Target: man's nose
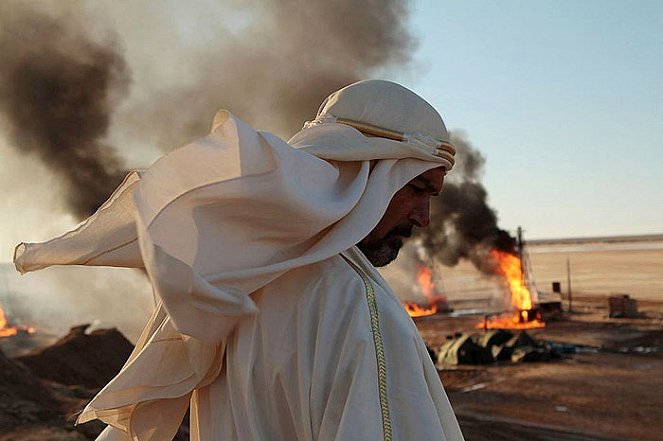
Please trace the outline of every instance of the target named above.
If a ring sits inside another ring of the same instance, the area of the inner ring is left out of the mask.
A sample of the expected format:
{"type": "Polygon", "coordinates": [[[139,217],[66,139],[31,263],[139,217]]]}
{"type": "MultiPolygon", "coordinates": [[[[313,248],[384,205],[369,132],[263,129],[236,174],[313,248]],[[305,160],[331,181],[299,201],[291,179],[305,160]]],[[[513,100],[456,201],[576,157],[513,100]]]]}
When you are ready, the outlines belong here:
{"type": "Polygon", "coordinates": [[[426,198],[425,202],[423,201],[414,206],[408,218],[414,225],[418,227],[425,228],[430,225],[430,200],[426,198]]]}

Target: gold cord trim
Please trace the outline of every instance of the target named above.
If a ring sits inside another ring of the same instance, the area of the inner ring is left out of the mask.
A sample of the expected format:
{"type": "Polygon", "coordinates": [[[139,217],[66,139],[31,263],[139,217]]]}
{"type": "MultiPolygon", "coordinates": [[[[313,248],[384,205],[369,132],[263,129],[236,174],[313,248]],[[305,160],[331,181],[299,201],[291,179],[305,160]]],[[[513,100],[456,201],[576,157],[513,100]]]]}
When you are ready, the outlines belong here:
{"type": "Polygon", "coordinates": [[[455,165],[455,159],[445,151],[440,150],[438,149],[434,155],[443,159],[447,160],[452,166],[455,165]]]}
{"type": "Polygon", "coordinates": [[[384,441],[393,441],[391,417],[389,410],[387,388],[387,369],[383,343],[380,329],[378,312],[376,296],[372,285],[369,279],[360,268],[347,258],[342,256],[359,275],[362,279],[366,290],[366,296],[370,317],[371,326],[377,363],[378,389],[382,420],[383,436],[384,441]]]}
{"type": "MultiPolygon", "coordinates": [[[[363,133],[374,136],[400,141],[405,141],[405,135],[404,133],[384,128],[370,124],[343,118],[337,118],[335,122],[350,126],[358,130],[363,133]]],[[[453,159],[453,157],[456,153],[455,148],[448,142],[438,140],[438,144],[437,149],[449,153],[453,159]]],[[[447,160],[447,156],[440,156],[443,157],[447,160]]]]}

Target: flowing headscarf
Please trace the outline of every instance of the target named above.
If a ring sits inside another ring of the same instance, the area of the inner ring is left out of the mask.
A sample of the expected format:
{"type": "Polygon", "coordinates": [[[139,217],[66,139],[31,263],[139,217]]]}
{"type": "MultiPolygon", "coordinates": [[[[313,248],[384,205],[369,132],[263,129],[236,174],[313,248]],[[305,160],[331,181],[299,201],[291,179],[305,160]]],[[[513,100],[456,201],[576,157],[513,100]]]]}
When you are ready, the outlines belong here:
{"type": "Polygon", "coordinates": [[[249,295],[290,270],[327,259],[354,246],[378,224],[395,192],[421,173],[436,167],[452,168],[454,150],[441,117],[426,101],[402,86],[388,81],[368,80],[352,84],[327,97],[316,117],[287,143],[270,133],[258,132],[227,111],[216,113],[210,134],[163,157],[146,170],[131,173],[98,211],[73,231],[47,242],[36,244],[21,243],[15,250],[15,267],[22,273],[57,264],[144,267],[154,290],[157,307],[124,368],[87,406],[78,422],[98,418],[139,440],[165,439],[176,431],[193,389],[212,382],[220,370],[226,338],[241,317],[259,312],[249,295]]]}

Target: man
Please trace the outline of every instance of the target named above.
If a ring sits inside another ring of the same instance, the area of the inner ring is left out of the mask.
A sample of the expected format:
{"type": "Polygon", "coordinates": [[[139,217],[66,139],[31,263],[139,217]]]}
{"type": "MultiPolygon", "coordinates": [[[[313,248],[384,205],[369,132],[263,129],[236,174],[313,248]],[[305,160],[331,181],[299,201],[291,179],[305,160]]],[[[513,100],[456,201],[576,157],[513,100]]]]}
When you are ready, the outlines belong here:
{"type": "Polygon", "coordinates": [[[444,174],[452,168],[454,151],[440,115],[418,95],[392,82],[373,80],[348,85],[325,100],[315,119],[287,143],[267,133],[257,132],[225,110],[216,115],[211,134],[160,159],[144,173],[131,174],[105,204],[76,231],[44,244],[20,244],[14,261],[21,272],[56,264],[109,265],[146,268],[158,305],[124,368],[85,408],[78,421],[98,418],[109,424],[99,440],[165,440],[173,437],[186,410],[191,407],[191,438],[195,440],[463,440],[456,419],[416,327],[374,265],[384,265],[395,258],[403,240],[415,228],[429,225],[429,198],[441,191],[444,174]]]}
{"type": "Polygon", "coordinates": [[[373,265],[377,267],[384,266],[396,259],[399,250],[403,244],[403,238],[411,237],[413,226],[426,228],[430,223],[429,211],[430,207],[430,197],[439,195],[443,184],[445,169],[440,167],[428,171],[416,177],[404,187],[396,192],[379,223],[357,246],[373,265]]]}

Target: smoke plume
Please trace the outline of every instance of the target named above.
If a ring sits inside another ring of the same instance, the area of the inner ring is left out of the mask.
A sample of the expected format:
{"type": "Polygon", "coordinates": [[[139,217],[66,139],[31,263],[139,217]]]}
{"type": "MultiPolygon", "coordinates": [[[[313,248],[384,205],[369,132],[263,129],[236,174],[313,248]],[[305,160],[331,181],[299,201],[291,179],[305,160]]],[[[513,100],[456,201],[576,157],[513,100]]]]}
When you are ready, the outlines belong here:
{"type": "MultiPolygon", "coordinates": [[[[68,5],[68,14],[53,13],[53,8],[39,12],[16,1],[1,8],[0,53],[0,109],[8,124],[12,144],[22,153],[39,157],[52,171],[64,178],[70,190],[65,197],[73,213],[80,218],[93,212],[125,175],[120,153],[105,141],[114,120],[113,132],[128,135],[132,145],[157,145],[165,151],[204,134],[215,111],[223,106],[255,126],[288,136],[301,127],[303,121],[314,116],[318,105],[329,93],[353,81],[379,74],[381,70],[407,67],[415,43],[406,26],[408,2],[401,0],[359,2],[351,0],[309,2],[305,7],[298,0],[237,0],[221,4],[201,0],[193,3],[172,3],[168,11],[154,2],[133,2],[119,6],[114,2],[68,5]],[[90,38],[89,22],[97,23],[119,35],[114,38],[90,38]],[[120,35],[128,57],[117,49],[120,35]],[[130,91],[129,65],[136,75],[130,91]],[[115,107],[125,97],[128,103],[120,108],[115,107]],[[146,34],[144,29],[160,29],[146,34]]],[[[465,257],[485,272],[485,252],[494,247],[513,252],[514,240],[497,226],[497,216],[487,203],[487,193],[479,178],[484,159],[460,133],[453,136],[458,149],[458,164],[432,207],[432,217],[441,221],[419,235],[431,255],[445,265],[453,265],[465,257]]]]}
{"type": "Polygon", "coordinates": [[[64,180],[69,188],[66,198],[71,211],[79,217],[91,214],[120,182],[123,176],[122,163],[111,146],[104,145],[102,140],[109,127],[114,94],[122,94],[128,87],[128,72],[122,58],[112,45],[100,45],[87,39],[82,31],[74,26],[68,26],[49,15],[23,8],[11,12],[5,7],[0,32],[0,51],[2,58],[0,65],[0,108],[9,127],[9,141],[22,153],[38,157],[64,180]]]}
{"type": "Polygon", "coordinates": [[[255,126],[287,137],[314,115],[318,105],[329,93],[352,82],[380,73],[380,69],[405,67],[415,44],[406,27],[408,1],[400,0],[360,2],[353,0],[310,2],[304,6],[296,0],[210,2],[204,1],[170,4],[168,11],[154,2],[139,1],[120,6],[115,2],[96,2],[92,4],[70,4],[6,2],[0,8],[0,52],[4,56],[0,68],[0,110],[9,126],[10,141],[19,151],[38,157],[68,183],[67,203],[79,219],[93,212],[125,175],[122,156],[105,142],[113,119],[112,131],[134,146],[156,145],[167,151],[206,133],[215,111],[225,107],[255,126]],[[117,38],[98,39],[99,28],[116,33],[117,38]],[[126,61],[116,42],[119,38],[133,57],[126,61]],[[129,65],[140,78],[129,90],[129,65]],[[127,96],[127,103],[119,109],[115,106],[127,96]]]}
{"type": "MultiPolygon", "coordinates": [[[[1,182],[12,182],[12,199],[4,198],[4,210],[30,219],[4,225],[3,261],[10,258],[12,245],[24,240],[43,240],[52,237],[54,231],[73,220],[59,212],[59,191],[76,221],[88,215],[106,199],[124,176],[124,169],[147,166],[157,155],[205,134],[216,110],[224,107],[256,127],[287,137],[300,128],[305,120],[314,117],[318,106],[329,93],[354,81],[407,69],[415,43],[407,28],[408,0],[335,1],[259,0],[200,0],[188,2],[117,1],[69,2],[3,0],[0,4],[0,119],[3,151],[6,143],[19,153],[10,162],[24,167],[4,168],[1,182]],[[48,188],[45,201],[31,190],[48,188]]],[[[37,293],[30,303],[35,305],[57,296],[61,303],[48,317],[33,315],[31,325],[64,328],[81,317],[92,317],[95,307],[108,323],[126,321],[126,312],[113,310],[99,299],[117,299],[118,285],[127,280],[138,301],[151,300],[148,289],[128,274],[90,288],[89,304],[81,306],[79,289],[45,294],[31,285],[24,290],[37,293]]],[[[81,273],[78,277],[68,269],[61,277],[76,287],[99,277],[81,273]]],[[[150,308],[143,302],[135,315],[143,316],[150,308]]],[[[37,275],[17,282],[16,291],[24,291],[21,285],[37,275]]],[[[45,291],[52,282],[37,282],[45,291]]]]}
{"type": "MultiPolygon", "coordinates": [[[[202,24],[205,40],[205,45],[183,44],[183,38],[156,4],[151,7],[141,4],[134,6],[131,15],[150,20],[164,20],[157,26],[164,31],[167,44],[152,41],[134,58],[149,71],[153,70],[150,80],[140,84],[141,96],[134,99],[120,117],[127,130],[139,134],[146,127],[152,131],[150,141],[168,150],[205,133],[216,110],[226,108],[255,127],[287,138],[300,128],[305,120],[313,118],[319,105],[328,94],[352,82],[379,74],[385,69],[405,69],[415,44],[406,27],[408,1],[395,0],[359,2],[355,0],[323,1],[271,0],[267,1],[245,0],[233,2],[224,6],[201,2],[207,14],[219,18],[213,25],[202,24]],[[167,77],[150,65],[148,60],[159,62],[161,57],[187,66],[185,70],[174,66],[167,77]],[[238,30],[224,21],[224,16],[244,23],[238,30]]],[[[180,12],[182,19],[200,22],[204,19],[184,6],[180,12]]],[[[111,12],[112,19],[128,29],[120,31],[124,36],[135,32],[122,20],[111,12]]]]}
{"type": "Polygon", "coordinates": [[[497,226],[497,216],[494,210],[488,205],[487,192],[480,181],[482,167],[485,160],[479,151],[470,144],[463,133],[451,132],[452,141],[457,148],[457,163],[444,185],[441,196],[431,202],[431,216],[432,222],[429,228],[418,231],[419,236],[427,252],[428,257],[434,259],[447,266],[454,266],[462,259],[468,259],[480,270],[488,274],[493,274],[492,260],[487,258],[489,250],[494,248],[514,254],[516,244],[515,239],[508,233],[497,226]]]}

